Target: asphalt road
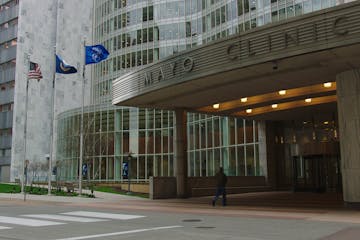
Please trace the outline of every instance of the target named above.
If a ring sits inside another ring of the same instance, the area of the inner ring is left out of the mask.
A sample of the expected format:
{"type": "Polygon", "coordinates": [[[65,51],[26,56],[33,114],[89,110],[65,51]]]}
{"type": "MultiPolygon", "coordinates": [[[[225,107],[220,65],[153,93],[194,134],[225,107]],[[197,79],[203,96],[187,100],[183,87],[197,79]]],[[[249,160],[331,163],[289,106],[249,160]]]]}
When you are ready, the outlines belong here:
{"type": "Polygon", "coordinates": [[[321,239],[332,240],[337,239],[346,240],[359,239],[360,233],[360,212],[343,210],[330,211],[315,209],[310,210],[292,209],[265,209],[261,208],[234,206],[223,207],[219,206],[213,207],[209,204],[201,204],[195,201],[170,200],[160,201],[147,200],[130,197],[110,197],[104,196],[96,199],[60,198],[49,196],[38,197],[32,196],[25,202],[13,196],[0,196],[0,240],[69,240],[92,239],[119,239],[136,240],[140,239],[153,240],[186,240],[190,239],[203,240],[221,239],[254,240],[304,240],[321,239]]]}
{"type": "Polygon", "coordinates": [[[194,214],[188,206],[184,214],[181,208],[169,207],[165,209],[157,208],[157,204],[164,204],[151,202],[150,209],[141,210],[140,206],[143,202],[125,208],[117,207],[103,203],[94,206],[79,203],[75,205],[56,202],[49,202],[23,203],[19,201],[5,201],[0,199],[0,240],[69,240],[92,239],[119,239],[136,240],[140,239],[153,240],[186,240],[190,239],[205,240],[233,239],[240,240],[282,240],[341,239],[330,235],[360,230],[360,224],[346,222],[326,221],[314,221],[304,218],[293,216],[285,217],[267,216],[248,214],[233,215],[223,214],[225,210],[221,206],[214,209],[209,206],[199,213],[194,207],[194,214]]]}

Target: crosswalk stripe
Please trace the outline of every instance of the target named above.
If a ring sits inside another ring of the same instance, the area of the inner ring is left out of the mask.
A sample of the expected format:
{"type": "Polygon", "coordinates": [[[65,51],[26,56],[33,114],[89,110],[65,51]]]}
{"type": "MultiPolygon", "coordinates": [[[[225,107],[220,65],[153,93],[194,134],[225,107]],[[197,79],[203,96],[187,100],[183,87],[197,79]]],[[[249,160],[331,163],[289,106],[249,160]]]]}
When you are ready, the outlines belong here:
{"type": "Polygon", "coordinates": [[[73,237],[58,239],[56,240],[80,240],[87,239],[100,238],[112,236],[116,236],[121,235],[138,233],[142,232],[153,231],[164,230],[178,228],[184,227],[179,225],[175,225],[173,226],[155,227],[153,228],[139,229],[124,231],[120,232],[116,232],[100,234],[83,236],[73,237]]]}
{"type": "Polygon", "coordinates": [[[98,212],[80,211],[75,211],[71,212],[61,213],[62,214],[68,215],[72,215],[86,217],[92,217],[103,218],[121,220],[126,220],[140,218],[141,218],[146,216],[137,215],[121,214],[117,214],[98,212]]]}
{"type": "Polygon", "coordinates": [[[0,226],[0,230],[5,229],[11,229],[11,227],[0,226]]]}
{"type": "Polygon", "coordinates": [[[0,216],[0,223],[14,224],[16,225],[31,226],[38,227],[43,226],[58,225],[63,224],[65,223],[56,222],[41,220],[31,219],[14,217],[0,216]]]}
{"type": "Polygon", "coordinates": [[[32,214],[28,215],[23,215],[21,216],[28,217],[44,219],[57,220],[75,222],[85,222],[83,223],[92,222],[108,221],[107,219],[91,218],[79,217],[69,216],[50,214],[32,214]]]}

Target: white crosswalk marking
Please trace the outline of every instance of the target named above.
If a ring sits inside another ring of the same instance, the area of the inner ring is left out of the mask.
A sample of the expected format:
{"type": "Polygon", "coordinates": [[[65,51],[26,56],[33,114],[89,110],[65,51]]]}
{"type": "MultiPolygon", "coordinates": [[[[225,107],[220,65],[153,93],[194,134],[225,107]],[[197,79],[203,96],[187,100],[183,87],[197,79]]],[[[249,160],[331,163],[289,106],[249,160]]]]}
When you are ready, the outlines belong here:
{"type": "Polygon", "coordinates": [[[168,229],[179,228],[184,227],[179,225],[175,225],[173,226],[155,227],[153,228],[139,229],[124,231],[120,232],[116,232],[101,234],[91,235],[75,237],[66,238],[58,239],[56,240],[80,240],[97,238],[101,238],[111,236],[116,236],[121,235],[138,233],[142,232],[153,231],[164,230],[168,229]]]}
{"type": "MultiPolygon", "coordinates": [[[[69,212],[54,214],[26,214],[19,216],[14,217],[4,216],[0,216],[0,223],[7,225],[17,225],[33,227],[37,227],[67,224],[67,222],[76,222],[83,223],[98,222],[114,220],[128,220],[146,217],[141,215],[119,214],[99,212],[85,211],[72,211],[74,212],[69,212]],[[56,221],[49,221],[54,220],[56,221]]],[[[11,226],[0,226],[0,230],[10,229],[14,228],[11,226]]]]}
{"type": "Polygon", "coordinates": [[[99,212],[80,211],[72,211],[74,212],[61,213],[61,214],[78,216],[87,217],[91,217],[102,218],[120,220],[127,220],[145,217],[145,216],[138,215],[120,214],[105,213],[99,212]]]}
{"type": "Polygon", "coordinates": [[[30,226],[36,227],[45,226],[58,225],[63,224],[65,223],[56,222],[41,220],[31,219],[15,217],[0,216],[0,223],[15,224],[15,225],[30,226]]]}
{"type": "Polygon", "coordinates": [[[82,222],[86,223],[89,222],[93,222],[108,221],[108,219],[91,218],[79,217],[69,216],[50,214],[32,214],[28,215],[23,215],[21,216],[27,217],[45,219],[56,220],[63,221],[78,222],[82,222]]]}
{"type": "Polygon", "coordinates": [[[11,229],[11,227],[8,227],[0,226],[0,230],[5,229],[11,229]]]}

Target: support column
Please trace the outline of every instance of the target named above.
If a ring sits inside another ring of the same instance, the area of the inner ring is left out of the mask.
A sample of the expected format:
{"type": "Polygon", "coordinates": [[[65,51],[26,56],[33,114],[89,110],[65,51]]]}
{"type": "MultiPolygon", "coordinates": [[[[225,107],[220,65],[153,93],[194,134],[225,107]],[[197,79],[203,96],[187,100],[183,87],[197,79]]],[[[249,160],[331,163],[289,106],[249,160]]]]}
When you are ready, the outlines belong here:
{"type": "Polygon", "coordinates": [[[182,109],[176,109],[175,112],[175,144],[174,148],[175,162],[175,171],[177,190],[177,198],[183,198],[187,197],[186,191],[187,169],[187,136],[186,132],[187,128],[187,120],[186,111],[182,109]]]}
{"type": "Polygon", "coordinates": [[[338,74],[336,78],[337,88],[339,127],[341,158],[341,166],[343,186],[343,193],[344,201],[349,205],[356,205],[360,206],[360,129],[360,69],[355,69],[338,74]]]}

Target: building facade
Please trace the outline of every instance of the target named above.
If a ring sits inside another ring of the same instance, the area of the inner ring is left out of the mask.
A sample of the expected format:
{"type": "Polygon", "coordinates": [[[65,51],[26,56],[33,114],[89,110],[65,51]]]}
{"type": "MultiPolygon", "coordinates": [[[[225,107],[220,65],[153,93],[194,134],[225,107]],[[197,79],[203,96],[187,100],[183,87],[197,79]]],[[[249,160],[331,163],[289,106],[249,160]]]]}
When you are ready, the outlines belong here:
{"type": "MultiPolygon", "coordinates": [[[[174,176],[174,112],[147,108],[116,107],[111,105],[112,81],[121,76],[182,52],[275,22],[284,22],[290,18],[338,5],[345,1],[324,0],[262,1],[235,0],[221,1],[210,0],[154,1],[98,0],[84,3],[62,0],[51,2],[43,0],[35,5],[30,0],[10,1],[2,0],[1,5],[0,26],[1,36],[0,69],[1,83],[0,154],[1,176],[3,180],[20,178],[24,160],[29,159],[31,163],[41,162],[46,165],[45,155],[56,149],[52,157],[61,178],[75,180],[78,174],[81,102],[82,66],[81,44],[103,43],[111,54],[107,60],[93,66],[86,66],[84,130],[84,162],[90,165],[86,178],[102,181],[122,180],[121,170],[129,152],[136,158],[131,163],[132,174],[139,181],[148,180],[150,176],[174,176]],[[56,75],[56,86],[54,92],[55,109],[51,107],[53,66],[46,63],[52,62],[55,45],[56,52],[79,70],[75,75],[56,75]],[[29,88],[29,108],[25,110],[23,104],[26,94],[25,80],[28,67],[26,61],[28,55],[30,61],[40,63],[44,78],[39,83],[31,82],[29,88]],[[52,126],[55,134],[52,147],[49,143],[52,126]],[[24,127],[27,121],[27,135],[24,139],[24,127]],[[56,120],[57,125],[51,122],[52,114],[56,120]],[[26,154],[23,148],[28,145],[26,154]],[[40,31],[36,26],[42,26],[40,31]]],[[[207,114],[189,113],[188,118],[188,164],[187,175],[192,176],[212,176],[219,165],[224,166],[229,175],[238,176],[265,175],[267,167],[262,145],[263,123],[229,117],[220,117],[207,114]]]]}
{"type": "MultiPolygon", "coordinates": [[[[92,74],[92,107],[88,107],[85,114],[89,131],[85,133],[84,161],[90,165],[90,171],[86,177],[92,179],[109,181],[122,179],[121,172],[122,164],[127,161],[128,152],[133,153],[134,158],[131,165],[132,176],[139,181],[148,180],[149,176],[174,176],[174,151],[173,147],[174,129],[174,112],[162,110],[114,107],[110,107],[112,82],[116,78],[189,49],[272,23],[285,21],[293,17],[334,6],[341,3],[336,1],[250,1],[246,0],[218,1],[129,1],[123,0],[107,1],[94,1],[93,41],[104,44],[111,53],[109,58],[94,67],[92,74]]],[[[265,175],[267,170],[263,148],[264,142],[259,141],[259,129],[263,130],[261,123],[230,117],[216,117],[204,114],[188,113],[187,143],[188,176],[212,176],[219,166],[224,166],[227,173],[232,176],[265,175]]],[[[78,158],[77,145],[80,134],[73,130],[78,128],[79,110],[72,110],[59,116],[57,160],[74,167],[61,171],[64,178],[76,179],[78,158]]],[[[148,76],[148,78],[161,78],[161,71],[158,76],[148,76]]]]}
{"type": "MultiPolygon", "coordinates": [[[[49,161],[45,158],[51,153],[52,131],[54,118],[60,112],[80,106],[82,83],[82,72],[69,76],[55,74],[56,83],[53,89],[55,58],[55,52],[80,69],[83,62],[82,39],[91,39],[92,31],[92,3],[74,3],[70,1],[37,1],[36,5],[32,0],[1,0],[0,5],[0,84],[1,88],[0,103],[0,181],[13,181],[17,179],[22,179],[22,174],[25,161],[29,160],[29,169],[40,180],[46,180],[49,161]],[[33,79],[27,79],[30,61],[39,64],[43,77],[40,82],[33,79]],[[82,15],[76,15],[77,11],[82,11],[82,15]],[[25,89],[28,81],[29,87],[25,89]]],[[[89,103],[90,81],[86,81],[85,103],[89,103]]],[[[87,68],[86,76],[90,76],[91,69],[87,68]]]]}
{"type": "Polygon", "coordinates": [[[12,134],[14,101],[15,76],[16,60],[16,48],[17,42],[18,20],[18,14],[19,10],[18,1],[0,1],[0,181],[7,181],[10,177],[11,151],[12,134]]]}
{"type": "MultiPolygon", "coordinates": [[[[353,133],[359,130],[359,99],[360,19],[358,13],[360,6],[358,0],[347,4],[324,9],[262,26],[184,51],[118,78],[113,83],[113,104],[132,107],[152,107],[160,109],[171,109],[175,111],[175,140],[176,184],[177,196],[184,196],[188,193],[203,192],[211,185],[211,179],[195,179],[187,174],[186,170],[192,167],[187,156],[190,144],[186,140],[185,128],[190,122],[183,114],[190,112],[198,112],[266,121],[261,132],[259,127],[259,144],[266,142],[265,151],[259,146],[260,164],[265,152],[267,169],[266,184],[274,189],[287,189],[311,191],[343,191],[344,201],[350,205],[359,203],[359,153],[358,149],[359,137],[353,133]]],[[[234,184],[243,181],[252,184],[252,176],[232,178],[229,189],[241,191],[241,186],[234,184]]],[[[162,187],[170,186],[164,181],[162,187]]]]}

